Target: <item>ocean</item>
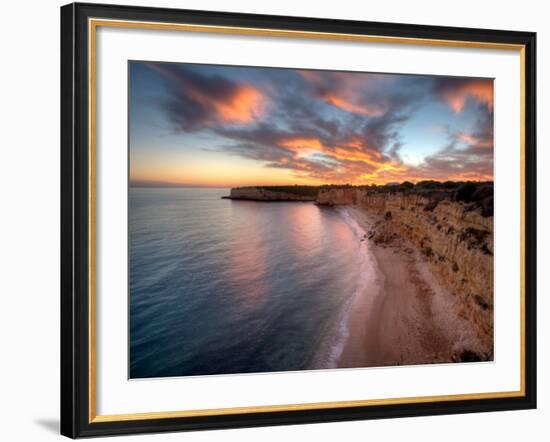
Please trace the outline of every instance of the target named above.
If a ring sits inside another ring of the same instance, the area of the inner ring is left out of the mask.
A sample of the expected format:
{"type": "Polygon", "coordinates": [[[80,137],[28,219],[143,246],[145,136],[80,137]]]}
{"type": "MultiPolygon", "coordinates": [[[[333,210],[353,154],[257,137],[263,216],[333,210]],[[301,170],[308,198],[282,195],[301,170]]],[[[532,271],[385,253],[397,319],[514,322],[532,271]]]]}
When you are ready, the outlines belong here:
{"type": "Polygon", "coordinates": [[[129,377],[136,378],[270,372],[335,368],[349,334],[349,316],[354,300],[364,288],[369,271],[369,257],[361,240],[364,232],[344,209],[324,207],[305,202],[258,202],[221,199],[231,189],[181,188],[131,188],[129,195],[129,333],[129,377]]]}

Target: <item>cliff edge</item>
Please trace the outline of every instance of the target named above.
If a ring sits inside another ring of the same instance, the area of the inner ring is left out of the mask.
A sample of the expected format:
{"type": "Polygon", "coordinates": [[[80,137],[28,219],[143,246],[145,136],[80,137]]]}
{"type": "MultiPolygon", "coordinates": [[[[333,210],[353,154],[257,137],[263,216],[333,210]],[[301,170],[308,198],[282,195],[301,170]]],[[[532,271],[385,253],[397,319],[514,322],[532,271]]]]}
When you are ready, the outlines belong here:
{"type": "Polygon", "coordinates": [[[458,315],[468,320],[473,326],[486,351],[484,355],[469,355],[477,359],[492,359],[493,335],[493,183],[422,182],[415,185],[411,183],[389,186],[375,186],[323,189],[319,193],[316,203],[324,205],[352,205],[365,210],[370,214],[378,215],[378,220],[367,234],[368,239],[377,244],[389,244],[403,237],[420,252],[423,260],[429,263],[432,273],[438,280],[456,299],[459,308],[458,315]]]}
{"type": "Polygon", "coordinates": [[[262,201],[268,202],[283,201],[316,201],[320,188],[316,186],[258,186],[256,187],[246,187],[232,188],[229,196],[222,198],[229,199],[239,200],[262,201]]]}
{"type": "Polygon", "coordinates": [[[467,354],[458,356],[459,360],[491,360],[493,354],[493,182],[445,182],[425,181],[415,184],[408,182],[396,185],[374,186],[318,186],[249,187],[232,189],[228,198],[261,201],[313,201],[317,204],[327,206],[350,205],[366,211],[377,219],[367,234],[367,239],[377,245],[390,245],[401,238],[417,250],[422,260],[428,263],[432,273],[441,285],[453,295],[458,310],[456,314],[470,322],[485,350],[482,354],[467,354]]]}

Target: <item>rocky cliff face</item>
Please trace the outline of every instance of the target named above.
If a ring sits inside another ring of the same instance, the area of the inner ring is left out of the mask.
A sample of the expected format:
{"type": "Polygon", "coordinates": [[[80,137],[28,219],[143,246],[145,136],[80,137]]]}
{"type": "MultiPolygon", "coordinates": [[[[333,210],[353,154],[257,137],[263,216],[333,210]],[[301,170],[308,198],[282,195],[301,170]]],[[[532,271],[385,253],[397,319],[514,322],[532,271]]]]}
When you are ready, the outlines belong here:
{"type": "Polygon", "coordinates": [[[457,298],[458,314],[472,322],[479,337],[492,352],[493,345],[493,244],[492,183],[470,183],[440,188],[425,189],[414,187],[371,187],[327,188],[320,191],[317,202],[326,205],[353,204],[379,216],[379,220],[368,235],[376,244],[390,242],[396,235],[405,238],[420,251],[441,284],[457,298]]]}
{"type": "Polygon", "coordinates": [[[456,302],[457,314],[470,322],[487,351],[484,355],[472,356],[491,360],[493,345],[493,183],[453,183],[423,182],[415,185],[411,183],[389,186],[319,186],[244,187],[232,189],[228,198],[261,201],[314,201],[320,205],[352,205],[361,208],[378,219],[367,237],[376,244],[390,244],[401,237],[419,251],[422,257],[428,264],[441,285],[454,295],[456,302]]]}
{"type": "Polygon", "coordinates": [[[303,191],[304,187],[295,186],[289,186],[285,187],[244,187],[231,189],[229,199],[243,200],[260,201],[315,201],[317,196],[317,188],[306,188],[306,191],[303,191]]]}

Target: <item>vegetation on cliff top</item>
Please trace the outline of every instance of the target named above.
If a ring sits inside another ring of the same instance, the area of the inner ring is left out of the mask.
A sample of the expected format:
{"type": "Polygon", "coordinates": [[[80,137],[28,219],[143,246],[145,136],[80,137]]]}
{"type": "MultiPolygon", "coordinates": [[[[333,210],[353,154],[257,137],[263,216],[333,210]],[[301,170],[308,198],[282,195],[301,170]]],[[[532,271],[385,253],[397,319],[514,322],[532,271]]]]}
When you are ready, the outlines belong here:
{"type": "Polygon", "coordinates": [[[364,188],[373,193],[393,193],[400,192],[410,194],[419,194],[429,199],[430,203],[425,208],[425,210],[434,210],[440,201],[446,200],[460,202],[464,204],[468,210],[475,210],[480,209],[482,217],[493,216],[494,192],[494,184],[492,181],[482,182],[465,181],[460,182],[452,181],[441,182],[429,180],[416,183],[406,182],[381,186],[364,186],[364,188]]]}
{"type": "Polygon", "coordinates": [[[256,188],[260,190],[265,190],[275,192],[279,192],[291,194],[295,195],[316,197],[322,187],[318,186],[293,185],[295,186],[257,186],[256,188]]]}
{"type": "Polygon", "coordinates": [[[430,204],[426,206],[425,210],[434,210],[440,201],[447,200],[461,202],[470,210],[480,209],[483,217],[493,216],[493,209],[494,187],[492,181],[483,182],[463,181],[450,181],[442,182],[430,180],[414,183],[406,181],[402,183],[381,185],[353,186],[349,184],[337,185],[308,186],[304,185],[284,186],[256,186],[257,189],[303,196],[315,197],[322,191],[336,189],[356,188],[364,190],[370,193],[396,193],[419,194],[431,200],[430,204]]]}

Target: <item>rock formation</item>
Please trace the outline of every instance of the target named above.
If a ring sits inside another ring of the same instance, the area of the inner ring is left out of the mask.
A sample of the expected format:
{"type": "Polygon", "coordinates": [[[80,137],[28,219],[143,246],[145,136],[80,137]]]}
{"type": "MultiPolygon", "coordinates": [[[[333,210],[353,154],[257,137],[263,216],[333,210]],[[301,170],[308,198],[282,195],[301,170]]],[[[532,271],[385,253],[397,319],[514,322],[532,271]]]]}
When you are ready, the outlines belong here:
{"type": "Polygon", "coordinates": [[[230,198],[266,201],[314,201],[320,205],[353,205],[379,217],[374,227],[367,235],[375,244],[390,242],[396,237],[402,237],[418,250],[429,264],[433,274],[442,286],[455,296],[459,310],[457,314],[466,319],[472,324],[478,336],[492,354],[473,356],[485,359],[492,358],[493,338],[493,183],[453,182],[442,183],[427,181],[415,184],[405,183],[398,185],[374,186],[322,186],[318,187],[296,186],[293,193],[291,185],[285,188],[253,187],[232,189],[230,198]]]}
{"type": "Polygon", "coordinates": [[[429,262],[433,273],[442,285],[458,298],[457,303],[462,308],[456,313],[472,322],[479,337],[487,348],[493,349],[493,183],[447,183],[436,183],[423,187],[421,183],[414,186],[390,186],[354,187],[346,189],[326,189],[319,192],[317,203],[329,205],[353,204],[381,217],[376,226],[368,235],[376,243],[391,241],[393,235],[401,236],[422,252],[423,258],[429,262]]]}
{"type": "Polygon", "coordinates": [[[270,186],[268,187],[243,187],[231,189],[229,196],[224,198],[239,200],[264,201],[315,201],[319,191],[319,187],[309,186],[270,186]]]}

